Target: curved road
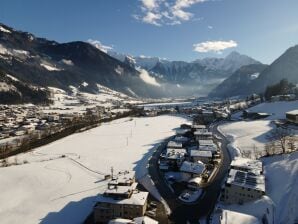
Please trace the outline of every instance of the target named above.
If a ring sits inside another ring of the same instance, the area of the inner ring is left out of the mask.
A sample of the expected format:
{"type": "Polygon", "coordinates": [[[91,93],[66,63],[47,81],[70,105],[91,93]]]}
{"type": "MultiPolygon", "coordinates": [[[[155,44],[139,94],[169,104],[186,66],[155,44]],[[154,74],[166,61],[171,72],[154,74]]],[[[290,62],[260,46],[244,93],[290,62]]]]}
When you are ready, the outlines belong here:
{"type": "Polygon", "coordinates": [[[199,199],[196,204],[188,205],[181,203],[177,198],[178,195],[175,195],[170,189],[161,174],[159,170],[158,163],[159,157],[161,153],[166,146],[168,140],[162,143],[157,149],[152,156],[149,162],[149,168],[148,168],[150,176],[162,197],[166,200],[172,212],[170,216],[170,220],[177,224],[195,223],[197,224],[199,219],[203,217],[208,217],[212,212],[216,203],[221,190],[221,186],[227,174],[229,167],[231,161],[229,153],[227,148],[228,140],[217,130],[218,124],[212,125],[211,130],[214,134],[220,137],[221,146],[222,154],[222,162],[216,175],[213,179],[209,186],[205,187],[203,195],[199,199]]]}

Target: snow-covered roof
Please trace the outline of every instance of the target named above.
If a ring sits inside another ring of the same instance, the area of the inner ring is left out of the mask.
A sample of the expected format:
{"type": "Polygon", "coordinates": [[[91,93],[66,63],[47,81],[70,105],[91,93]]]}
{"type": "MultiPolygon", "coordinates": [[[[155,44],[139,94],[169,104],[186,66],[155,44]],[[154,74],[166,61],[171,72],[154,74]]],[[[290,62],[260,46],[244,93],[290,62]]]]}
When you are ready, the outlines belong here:
{"type": "Polygon", "coordinates": [[[147,216],[144,216],[135,218],[134,219],[135,224],[158,224],[158,222],[147,216]]]}
{"type": "Polygon", "coordinates": [[[297,117],[298,113],[298,108],[297,110],[293,110],[288,112],[285,113],[291,115],[296,115],[297,117]]]}
{"type": "Polygon", "coordinates": [[[195,177],[191,179],[187,182],[190,183],[200,184],[202,180],[202,178],[201,177],[195,177]]]}
{"type": "Polygon", "coordinates": [[[228,210],[221,210],[221,211],[216,213],[212,221],[212,224],[227,224],[225,223],[232,224],[240,224],[238,223],[245,224],[261,224],[261,222],[257,217],[250,215],[234,211],[228,210]]]}
{"type": "Polygon", "coordinates": [[[167,147],[172,148],[182,148],[183,146],[181,142],[171,141],[169,141],[167,145],[167,147]]]}
{"type": "Polygon", "coordinates": [[[180,169],[181,172],[184,172],[197,174],[201,174],[203,173],[205,169],[205,165],[201,162],[197,162],[195,163],[187,161],[184,161],[181,166],[180,169]]]}
{"type": "Polygon", "coordinates": [[[191,150],[190,152],[190,156],[193,157],[202,157],[211,158],[212,156],[212,152],[210,151],[203,151],[195,150],[191,150]]]}
{"type": "Polygon", "coordinates": [[[104,194],[107,195],[116,195],[114,196],[121,195],[129,195],[132,191],[136,189],[137,185],[137,183],[133,183],[132,185],[128,186],[113,185],[109,185],[108,190],[107,188],[104,194]]]}
{"type": "Polygon", "coordinates": [[[235,185],[251,189],[259,190],[265,192],[265,178],[263,175],[259,175],[249,172],[242,171],[233,169],[231,169],[229,173],[229,175],[227,181],[228,184],[235,185]]]}
{"type": "Polygon", "coordinates": [[[206,125],[199,125],[195,124],[191,126],[193,127],[191,128],[198,129],[206,129],[206,125]]]}
{"type": "Polygon", "coordinates": [[[186,149],[182,148],[167,148],[166,154],[166,158],[171,159],[179,159],[184,157],[187,152],[186,153],[186,149]]]}
{"type": "Polygon", "coordinates": [[[240,169],[250,171],[254,173],[259,174],[262,172],[262,162],[259,160],[254,160],[247,158],[239,157],[235,157],[235,158],[231,163],[231,167],[234,169],[240,169]]]}
{"type": "Polygon", "coordinates": [[[211,145],[200,145],[198,150],[203,151],[207,151],[216,152],[217,150],[217,148],[215,144],[211,145]]]}
{"type": "Polygon", "coordinates": [[[199,144],[200,146],[205,145],[214,145],[213,140],[199,140],[199,144]]]}
{"type": "Polygon", "coordinates": [[[187,142],[189,139],[186,137],[180,136],[176,136],[174,139],[174,141],[184,143],[182,142],[187,142]]]}
{"type": "Polygon", "coordinates": [[[193,135],[208,135],[212,136],[212,132],[210,132],[206,129],[199,129],[193,133],[195,134],[193,135]]]}
{"type": "Polygon", "coordinates": [[[128,184],[132,182],[134,182],[135,176],[135,171],[123,171],[125,172],[121,172],[116,175],[115,174],[116,178],[115,178],[109,182],[111,183],[109,184],[128,184]]]}
{"type": "Polygon", "coordinates": [[[176,134],[181,135],[183,135],[190,131],[191,130],[187,129],[180,128],[176,130],[176,134]]]}
{"type": "Polygon", "coordinates": [[[131,196],[132,197],[126,198],[121,198],[117,199],[112,197],[108,197],[103,195],[99,195],[96,200],[97,202],[115,204],[120,204],[137,205],[144,205],[147,200],[149,193],[147,192],[142,192],[134,191],[131,196]]]}

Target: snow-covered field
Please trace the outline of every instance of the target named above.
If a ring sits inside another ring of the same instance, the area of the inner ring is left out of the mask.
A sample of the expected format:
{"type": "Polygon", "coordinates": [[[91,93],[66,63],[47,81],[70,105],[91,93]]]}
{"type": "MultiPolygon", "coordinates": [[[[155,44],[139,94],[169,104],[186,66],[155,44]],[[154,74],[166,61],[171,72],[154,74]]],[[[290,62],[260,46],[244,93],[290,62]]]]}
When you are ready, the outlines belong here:
{"type": "Polygon", "coordinates": [[[0,168],[0,210],[1,224],[8,224],[20,223],[24,224],[45,223],[49,224],[70,223],[81,223],[91,210],[96,194],[103,192],[107,182],[103,180],[103,174],[109,174],[112,166],[115,172],[132,169],[136,171],[137,178],[141,178],[146,175],[146,166],[148,159],[153,152],[153,148],[163,139],[174,134],[174,128],[187,121],[184,117],[160,116],[147,118],[127,118],[116,120],[85,132],[72,135],[30,152],[9,158],[10,163],[18,163],[23,165],[14,165],[4,168],[0,168]]]}
{"type": "MultiPolygon", "coordinates": [[[[297,181],[298,177],[298,152],[284,155],[278,155],[262,159],[265,172],[266,182],[266,194],[269,196],[255,202],[245,204],[242,206],[237,205],[225,206],[225,209],[230,209],[234,211],[238,211],[253,215],[260,218],[262,212],[266,206],[270,209],[274,207],[275,221],[274,223],[285,224],[297,223],[298,217],[298,185],[297,181]],[[257,204],[262,205],[258,210],[257,204]]],[[[250,111],[272,113],[272,115],[264,119],[247,121],[240,121],[224,124],[220,126],[220,131],[228,137],[231,141],[229,149],[234,156],[239,155],[242,150],[264,150],[264,145],[268,140],[266,137],[267,133],[275,126],[271,122],[278,119],[285,119],[285,113],[298,108],[298,101],[293,101],[291,102],[285,102],[263,103],[249,109],[250,111]]],[[[235,117],[239,117],[240,113],[234,115],[235,117]]]]}
{"type": "MultiPolygon", "coordinates": [[[[262,112],[272,114],[272,115],[264,119],[256,120],[240,121],[224,124],[218,128],[231,140],[231,145],[230,149],[234,149],[234,153],[232,150],[232,154],[239,156],[239,151],[253,151],[254,149],[258,151],[264,151],[264,146],[268,140],[266,136],[272,130],[274,126],[271,122],[278,119],[285,119],[285,113],[298,108],[298,101],[292,101],[290,102],[283,102],[263,103],[249,109],[249,111],[256,112],[262,112]]],[[[235,114],[234,117],[239,117],[243,112],[238,112],[240,113],[235,114]]]]}

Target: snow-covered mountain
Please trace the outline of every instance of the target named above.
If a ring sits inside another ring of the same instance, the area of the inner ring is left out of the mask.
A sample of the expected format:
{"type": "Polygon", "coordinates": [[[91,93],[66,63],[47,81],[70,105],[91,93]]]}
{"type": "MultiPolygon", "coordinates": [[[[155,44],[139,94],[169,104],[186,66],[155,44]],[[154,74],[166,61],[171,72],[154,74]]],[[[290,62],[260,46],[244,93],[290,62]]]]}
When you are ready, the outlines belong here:
{"type": "Polygon", "coordinates": [[[246,67],[245,66],[238,70],[232,75],[222,83],[213,90],[210,94],[210,96],[225,97],[229,97],[237,95],[248,95],[254,93],[263,93],[268,85],[278,84],[282,79],[286,79],[290,82],[294,84],[298,84],[298,45],[295,46],[290,48],[270,65],[268,66],[257,65],[253,65],[246,67]]]}
{"type": "Polygon", "coordinates": [[[98,84],[134,97],[147,97],[151,98],[197,96],[207,95],[210,91],[223,80],[231,75],[235,69],[247,64],[258,62],[246,56],[233,52],[225,58],[209,58],[193,61],[195,62],[171,61],[156,57],[136,56],[138,57],[117,53],[110,50],[103,50],[89,43],[78,41],[66,43],[60,43],[42,38],[38,38],[31,34],[26,32],[17,31],[3,24],[0,24],[0,68],[6,73],[12,75],[21,81],[45,88],[49,86],[59,88],[67,91],[71,91],[70,86],[77,88],[81,91],[92,93],[98,93],[98,84]]]}
{"type": "Polygon", "coordinates": [[[168,96],[163,89],[147,81],[152,77],[143,76],[141,72],[130,66],[110,56],[88,43],[79,41],[67,43],[60,43],[42,38],[38,38],[31,34],[26,32],[17,31],[3,24],[0,24],[0,68],[4,73],[12,75],[21,81],[37,86],[46,88],[50,86],[62,89],[66,91],[70,91],[70,85],[92,94],[98,92],[98,84],[132,96],[158,98],[168,96]]]}
{"type": "Polygon", "coordinates": [[[228,55],[224,58],[209,58],[199,59],[194,62],[196,62],[202,65],[207,67],[208,69],[219,70],[228,71],[233,73],[241,67],[246,65],[255,64],[259,64],[261,63],[248,56],[244,55],[241,54],[235,51],[233,51],[228,55]]]}
{"type": "MultiPolygon", "coordinates": [[[[113,57],[117,58],[119,60],[132,66],[139,67],[146,69],[150,74],[164,83],[169,83],[182,86],[185,85],[190,85],[205,86],[210,84],[215,85],[219,84],[222,80],[228,77],[238,69],[243,66],[253,64],[261,64],[261,63],[245,55],[242,55],[234,51],[224,58],[209,58],[199,59],[192,62],[178,61],[171,61],[155,57],[138,56],[136,57],[128,55],[122,54],[117,53],[113,51],[109,51],[108,54],[113,57]]],[[[204,91],[209,91],[205,89],[204,91]]]]}

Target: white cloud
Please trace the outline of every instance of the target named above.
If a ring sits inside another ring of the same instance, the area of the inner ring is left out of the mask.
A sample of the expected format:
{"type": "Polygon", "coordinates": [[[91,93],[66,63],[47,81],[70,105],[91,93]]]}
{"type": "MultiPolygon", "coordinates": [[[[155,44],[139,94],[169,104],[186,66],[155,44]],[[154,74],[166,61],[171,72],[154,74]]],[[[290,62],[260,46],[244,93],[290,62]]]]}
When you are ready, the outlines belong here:
{"type": "Polygon", "coordinates": [[[158,21],[160,20],[162,16],[160,14],[151,12],[149,11],[142,19],[143,22],[154,25],[158,26],[162,26],[161,25],[158,21]]]}
{"type": "Polygon", "coordinates": [[[141,4],[140,8],[142,12],[136,15],[133,15],[134,18],[143,22],[146,23],[158,26],[165,25],[174,25],[181,24],[182,22],[191,20],[194,16],[193,13],[185,10],[195,4],[200,3],[207,1],[208,0],[174,0],[176,1],[170,0],[140,0],[141,4]]]}
{"type": "Polygon", "coordinates": [[[209,29],[213,29],[213,26],[209,25],[206,27],[209,29]]]}
{"type": "Polygon", "coordinates": [[[209,41],[198,43],[193,45],[194,49],[194,51],[202,53],[211,52],[222,53],[222,51],[229,48],[233,48],[238,46],[237,42],[233,40],[228,40],[230,41],[209,41]]]}
{"type": "Polygon", "coordinates": [[[113,49],[113,47],[111,46],[103,45],[100,41],[91,39],[88,39],[87,41],[94,46],[105,53],[109,52],[108,51],[113,49]]]}
{"type": "Polygon", "coordinates": [[[142,0],[142,3],[144,6],[145,7],[149,10],[153,10],[154,8],[158,7],[158,1],[156,0],[142,0]]]}
{"type": "Polygon", "coordinates": [[[161,86],[160,85],[156,80],[154,77],[150,76],[148,72],[147,71],[143,69],[139,69],[140,74],[140,78],[145,82],[151,85],[157,86],[161,86]]]}

